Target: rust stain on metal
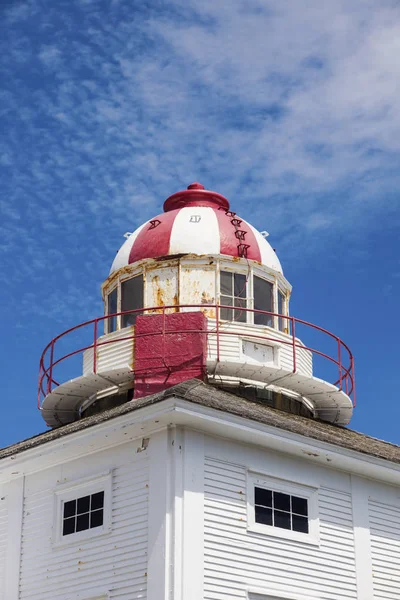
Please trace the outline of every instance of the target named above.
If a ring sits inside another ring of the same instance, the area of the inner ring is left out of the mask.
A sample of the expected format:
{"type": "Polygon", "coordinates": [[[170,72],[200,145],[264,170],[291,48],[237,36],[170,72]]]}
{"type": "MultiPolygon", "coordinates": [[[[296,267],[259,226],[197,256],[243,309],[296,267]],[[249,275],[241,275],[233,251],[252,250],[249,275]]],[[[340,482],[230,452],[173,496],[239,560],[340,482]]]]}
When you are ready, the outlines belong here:
{"type": "Polygon", "coordinates": [[[215,298],[208,294],[207,293],[206,291],[203,291],[201,295],[201,304],[212,304],[215,302],[215,298]]]}

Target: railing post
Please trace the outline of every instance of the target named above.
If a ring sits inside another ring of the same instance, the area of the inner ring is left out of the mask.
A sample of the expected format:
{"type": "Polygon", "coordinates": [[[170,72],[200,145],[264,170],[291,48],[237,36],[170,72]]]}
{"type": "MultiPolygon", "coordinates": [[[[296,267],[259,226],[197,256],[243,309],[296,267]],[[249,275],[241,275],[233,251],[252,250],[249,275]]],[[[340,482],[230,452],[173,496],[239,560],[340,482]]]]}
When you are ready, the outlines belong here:
{"type": "Polygon", "coordinates": [[[50,361],[49,372],[47,376],[48,377],[47,384],[47,393],[48,395],[51,391],[51,387],[53,371],[54,351],[54,340],[52,340],[51,344],[50,361]]]}
{"type": "Polygon", "coordinates": [[[338,338],[338,354],[339,372],[339,381],[340,385],[339,389],[342,390],[342,371],[341,352],[341,342],[338,338]]]}
{"type": "Polygon", "coordinates": [[[293,356],[293,373],[296,373],[297,368],[296,359],[296,334],[295,321],[294,317],[291,317],[292,325],[292,336],[293,356]]]}
{"type": "Polygon", "coordinates": [[[165,305],[163,305],[163,312],[162,335],[162,360],[165,367],[168,368],[166,363],[165,350],[165,320],[166,316],[165,311],[165,305]]]}
{"type": "Polygon", "coordinates": [[[98,325],[98,320],[96,319],[94,323],[94,333],[93,354],[93,373],[96,374],[97,372],[97,345],[98,325]]]}
{"type": "Polygon", "coordinates": [[[41,360],[40,365],[39,375],[38,388],[38,400],[37,398],[38,408],[40,411],[41,407],[41,390],[43,374],[43,365],[41,360]]]}
{"type": "Polygon", "coordinates": [[[351,368],[350,366],[351,372],[352,383],[353,399],[353,405],[355,408],[356,404],[356,390],[355,381],[354,362],[354,358],[355,357],[351,356],[351,368]]]}
{"type": "Polygon", "coordinates": [[[217,304],[216,307],[216,325],[217,345],[217,363],[220,362],[220,343],[219,324],[219,315],[220,313],[219,308],[219,304],[217,304]]]}

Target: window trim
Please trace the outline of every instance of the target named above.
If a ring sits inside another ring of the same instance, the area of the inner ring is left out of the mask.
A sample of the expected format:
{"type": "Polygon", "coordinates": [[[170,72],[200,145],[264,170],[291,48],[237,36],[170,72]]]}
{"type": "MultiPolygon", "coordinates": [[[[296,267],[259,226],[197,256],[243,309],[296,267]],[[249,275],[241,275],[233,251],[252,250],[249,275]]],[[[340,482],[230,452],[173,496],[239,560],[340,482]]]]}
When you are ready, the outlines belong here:
{"type": "Polygon", "coordinates": [[[255,533],[297,541],[313,545],[319,545],[319,528],[318,505],[318,488],[261,474],[255,473],[249,471],[247,475],[247,528],[248,532],[255,533]],[[255,521],[255,487],[258,487],[295,496],[306,498],[308,502],[309,533],[304,533],[262,524],[255,521]]]}
{"type": "MultiPolygon", "coordinates": [[[[119,307],[120,289],[120,282],[118,281],[116,285],[111,288],[107,293],[105,299],[105,316],[109,316],[109,297],[115,290],[117,293],[117,308],[116,313],[120,312],[119,307]]],[[[109,319],[105,319],[105,328],[107,334],[112,333],[119,330],[120,316],[115,317],[116,321],[116,326],[115,330],[111,331],[109,329],[109,319]]],[[[115,313],[110,313],[113,314],[115,313]]]]}
{"type": "Polygon", "coordinates": [[[59,485],[54,491],[54,508],[53,531],[53,547],[62,547],[82,542],[92,538],[111,533],[112,480],[112,475],[111,470],[98,475],[59,485]],[[103,525],[101,526],[77,532],[63,536],[63,506],[65,502],[96,493],[104,490],[103,525]]]}
{"type": "MultiPolygon", "coordinates": [[[[127,274],[121,275],[115,283],[110,287],[105,288],[104,295],[104,316],[108,317],[108,296],[115,290],[117,290],[117,313],[122,313],[122,284],[129,280],[142,275],[143,281],[143,308],[146,309],[146,295],[147,291],[146,286],[146,276],[144,268],[140,268],[127,274]]],[[[123,329],[122,324],[122,315],[118,315],[116,318],[116,328],[113,332],[109,330],[109,320],[105,318],[104,334],[107,335],[123,329]]]]}

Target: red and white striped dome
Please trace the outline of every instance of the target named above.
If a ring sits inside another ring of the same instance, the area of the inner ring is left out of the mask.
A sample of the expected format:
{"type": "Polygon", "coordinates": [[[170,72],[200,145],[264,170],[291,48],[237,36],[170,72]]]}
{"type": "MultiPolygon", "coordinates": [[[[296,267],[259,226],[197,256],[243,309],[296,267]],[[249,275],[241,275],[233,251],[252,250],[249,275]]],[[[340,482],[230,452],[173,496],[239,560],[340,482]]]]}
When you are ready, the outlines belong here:
{"type": "Polygon", "coordinates": [[[115,257],[110,273],[142,259],[184,254],[213,255],[226,255],[234,257],[244,257],[256,261],[282,274],[282,268],[275,252],[263,236],[253,227],[230,210],[228,200],[220,194],[207,190],[200,183],[193,183],[185,190],[172,195],[164,202],[164,212],[140,226],[124,243],[115,257]]]}

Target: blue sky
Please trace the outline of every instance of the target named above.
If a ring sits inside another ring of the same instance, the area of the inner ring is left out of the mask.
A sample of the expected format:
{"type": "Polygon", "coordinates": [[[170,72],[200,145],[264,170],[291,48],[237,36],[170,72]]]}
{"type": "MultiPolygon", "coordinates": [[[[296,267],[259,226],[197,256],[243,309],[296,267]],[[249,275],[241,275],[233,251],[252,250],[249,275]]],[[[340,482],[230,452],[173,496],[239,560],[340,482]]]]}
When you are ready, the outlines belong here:
{"type": "Polygon", "coordinates": [[[64,329],[102,313],[100,287],[125,234],[159,212],[164,198],[195,180],[229,197],[233,210],[262,230],[267,230],[293,288],[292,314],[331,329],[351,345],[356,361],[358,404],[351,426],[359,431],[398,443],[400,330],[398,308],[400,289],[399,230],[400,88],[400,6],[390,0],[301,0],[264,1],[182,0],[133,2],[129,0],[3,0],[0,9],[0,178],[0,215],[2,374],[3,419],[0,423],[0,447],[45,430],[35,405],[39,356],[49,340],[64,329]]]}

